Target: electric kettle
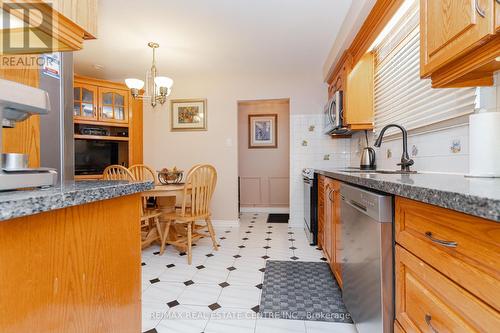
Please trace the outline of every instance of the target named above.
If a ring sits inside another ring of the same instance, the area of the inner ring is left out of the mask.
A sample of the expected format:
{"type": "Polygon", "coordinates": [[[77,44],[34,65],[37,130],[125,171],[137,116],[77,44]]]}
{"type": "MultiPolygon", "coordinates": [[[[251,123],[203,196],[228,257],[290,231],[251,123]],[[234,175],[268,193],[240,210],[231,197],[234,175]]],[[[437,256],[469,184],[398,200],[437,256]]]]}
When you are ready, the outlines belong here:
{"type": "Polygon", "coordinates": [[[362,152],[361,156],[360,167],[361,170],[375,170],[376,168],[375,155],[375,151],[373,148],[369,147],[365,147],[362,152]]]}

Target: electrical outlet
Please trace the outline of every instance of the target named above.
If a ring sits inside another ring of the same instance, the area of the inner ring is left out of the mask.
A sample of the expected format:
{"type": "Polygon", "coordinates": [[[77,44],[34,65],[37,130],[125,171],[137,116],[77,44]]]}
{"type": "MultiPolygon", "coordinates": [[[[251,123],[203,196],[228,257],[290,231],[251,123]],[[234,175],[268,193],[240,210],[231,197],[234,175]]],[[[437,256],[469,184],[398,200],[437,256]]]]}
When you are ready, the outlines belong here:
{"type": "Polygon", "coordinates": [[[324,161],[329,160],[330,160],[330,154],[326,154],[325,156],[324,154],[323,160],[326,160],[324,161]]]}
{"type": "Polygon", "coordinates": [[[392,156],[392,151],[391,149],[387,149],[386,151],[386,155],[387,159],[390,159],[392,156]]]}
{"type": "Polygon", "coordinates": [[[306,147],[307,145],[308,147],[308,141],[307,140],[303,140],[302,142],[302,146],[306,147]]]}
{"type": "Polygon", "coordinates": [[[314,132],[315,128],[315,125],[310,125],[308,129],[309,129],[309,132],[314,132]]]}

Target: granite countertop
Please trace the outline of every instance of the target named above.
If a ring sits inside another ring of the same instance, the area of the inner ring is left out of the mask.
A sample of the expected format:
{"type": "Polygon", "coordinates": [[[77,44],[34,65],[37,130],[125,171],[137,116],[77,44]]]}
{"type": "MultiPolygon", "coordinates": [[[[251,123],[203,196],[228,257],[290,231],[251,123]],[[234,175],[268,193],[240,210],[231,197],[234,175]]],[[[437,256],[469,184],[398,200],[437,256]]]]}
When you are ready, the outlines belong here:
{"type": "Polygon", "coordinates": [[[468,214],[500,222],[500,179],[486,178],[470,178],[458,175],[431,173],[399,174],[354,173],[331,169],[333,170],[316,170],[316,172],[325,176],[349,183],[391,194],[454,210],[468,214]]]}
{"type": "Polygon", "coordinates": [[[153,183],[149,181],[144,182],[120,181],[71,181],[57,186],[44,189],[5,191],[0,193],[0,221],[49,211],[66,207],[84,204],[142,192],[153,188],[153,183]]]}

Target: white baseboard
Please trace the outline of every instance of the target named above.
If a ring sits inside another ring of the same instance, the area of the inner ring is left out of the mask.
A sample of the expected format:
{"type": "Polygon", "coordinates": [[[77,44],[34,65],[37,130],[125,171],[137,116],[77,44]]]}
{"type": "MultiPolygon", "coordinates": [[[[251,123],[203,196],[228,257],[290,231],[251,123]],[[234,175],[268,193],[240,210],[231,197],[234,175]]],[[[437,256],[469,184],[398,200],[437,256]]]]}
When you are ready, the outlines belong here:
{"type": "Polygon", "coordinates": [[[288,214],[289,212],[289,208],[287,207],[241,207],[240,210],[243,213],[277,213],[288,214]]]}
{"type": "Polygon", "coordinates": [[[212,224],[216,227],[238,227],[239,225],[239,220],[212,220],[212,224]]]}

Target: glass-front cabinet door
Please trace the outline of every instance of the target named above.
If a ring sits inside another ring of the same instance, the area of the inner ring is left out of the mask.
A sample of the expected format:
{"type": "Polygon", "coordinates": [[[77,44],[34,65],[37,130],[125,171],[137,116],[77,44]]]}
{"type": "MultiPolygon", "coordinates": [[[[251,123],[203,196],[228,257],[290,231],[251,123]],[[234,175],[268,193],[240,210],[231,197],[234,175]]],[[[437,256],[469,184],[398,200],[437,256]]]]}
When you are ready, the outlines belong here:
{"type": "Polygon", "coordinates": [[[75,119],[90,120],[97,120],[97,87],[95,86],[77,83],[74,83],[74,104],[73,113],[75,119]]]}
{"type": "Polygon", "coordinates": [[[100,112],[99,117],[101,121],[115,122],[124,123],[128,123],[128,91],[124,90],[108,88],[99,88],[100,112]]]}

